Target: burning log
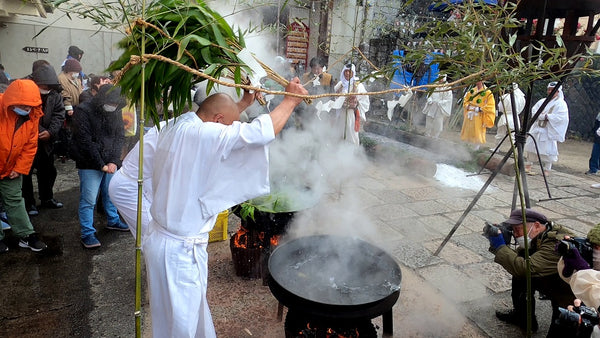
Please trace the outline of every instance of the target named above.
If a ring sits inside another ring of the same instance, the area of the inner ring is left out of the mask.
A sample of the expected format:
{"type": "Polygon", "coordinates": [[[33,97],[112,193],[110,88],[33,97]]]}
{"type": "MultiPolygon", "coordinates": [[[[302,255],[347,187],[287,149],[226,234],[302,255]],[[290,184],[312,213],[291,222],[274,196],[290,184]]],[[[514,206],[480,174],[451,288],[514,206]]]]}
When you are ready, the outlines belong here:
{"type": "Polygon", "coordinates": [[[272,248],[278,245],[280,235],[273,235],[269,236],[266,232],[261,232],[251,229],[247,229],[241,225],[240,228],[230,240],[230,246],[234,268],[236,275],[241,277],[254,278],[265,278],[268,274],[267,268],[268,256],[272,248]]]}
{"type": "Polygon", "coordinates": [[[306,338],[313,337],[336,338],[373,338],[377,337],[377,333],[370,319],[348,320],[334,321],[308,317],[291,310],[286,317],[285,328],[285,332],[286,338],[306,338]]]}

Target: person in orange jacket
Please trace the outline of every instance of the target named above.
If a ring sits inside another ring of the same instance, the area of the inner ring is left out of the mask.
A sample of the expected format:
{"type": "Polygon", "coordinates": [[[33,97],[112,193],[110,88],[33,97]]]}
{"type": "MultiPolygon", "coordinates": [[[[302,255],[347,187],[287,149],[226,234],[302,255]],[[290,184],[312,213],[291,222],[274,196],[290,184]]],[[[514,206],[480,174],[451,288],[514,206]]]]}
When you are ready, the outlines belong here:
{"type": "MultiPolygon", "coordinates": [[[[43,115],[41,108],[42,102],[38,86],[32,80],[20,79],[12,82],[7,88],[4,94],[0,94],[0,197],[5,207],[8,220],[12,227],[13,234],[20,238],[19,246],[37,252],[44,250],[47,246],[38,237],[29,219],[22,196],[22,175],[27,175],[31,168],[37,150],[39,118],[43,115]]],[[[8,252],[8,248],[4,242],[4,233],[0,228],[0,253],[8,252]]]]}

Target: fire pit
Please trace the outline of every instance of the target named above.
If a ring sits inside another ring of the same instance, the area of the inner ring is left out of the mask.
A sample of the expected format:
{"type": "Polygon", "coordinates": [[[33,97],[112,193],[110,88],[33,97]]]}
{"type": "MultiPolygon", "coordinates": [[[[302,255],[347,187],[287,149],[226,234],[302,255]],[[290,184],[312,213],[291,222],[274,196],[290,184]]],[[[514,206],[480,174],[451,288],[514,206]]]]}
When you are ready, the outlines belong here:
{"type": "MultiPolygon", "coordinates": [[[[383,314],[383,333],[393,333],[392,308],[399,296],[401,277],[401,271],[398,265],[390,255],[376,246],[359,239],[341,236],[327,235],[318,235],[298,238],[280,245],[271,252],[268,264],[270,275],[268,282],[271,291],[277,300],[289,309],[286,324],[306,320],[309,328],[316,323],[321,326],[325,323],[331,323],[326,330],[336,327],[354,327],[383,314]]],[[[290,336],[296,337],[297,327],[289,328],[290,336]]],[[[361,333],[360,337],[369,336],[361,333]]],[[[288,326],[285,333],[288,335],[288,326]]]]}
{"type": "Polygon", "coordinates": [[[230,246],[235,271],[237,276],[252,278],[263,278],[264,286],[268,277],[267,263],[272,247],[277,246],[279,236],[283,235],[296,214],[312,207],[316,204],[316,199],[297,198],[293,199],[286,194],[280,192],[257,198],[232,208],[233,213],[241,219],[241,226],[237,233],[231,237],[230,246]],[[252,207],[252,216],[248,212],[248,207],[252,207]]]}

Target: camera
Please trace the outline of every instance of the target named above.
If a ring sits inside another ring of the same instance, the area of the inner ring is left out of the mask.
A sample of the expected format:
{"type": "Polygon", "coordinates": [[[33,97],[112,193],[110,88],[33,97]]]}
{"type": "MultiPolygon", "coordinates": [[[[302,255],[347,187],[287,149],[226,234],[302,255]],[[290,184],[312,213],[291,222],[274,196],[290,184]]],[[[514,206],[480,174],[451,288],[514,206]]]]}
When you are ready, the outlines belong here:
{"type": "Polygon", "coordinates": [[[560,314],[555,323],[564,330],[568,330],[577,337],[590,337],[594,327],[600,323],[600,319],[597,311],[593,308],[582,305],[581,306],[573,308],[573,311],[559,307],[560,314]]]}
{"type": "Polygon", "coordinates": [[[507,223],[503,222],[499,224],[492,224],[485,220],[485,224],[483,228],[483,236],[488,238],[497,236],[500,232],[502,235],[506,244],[511,243],[513,235],[512,227],[507,223]]]}
{"type": "Polygon", "coordinates": [[[560,241],[557,248],[557,252],[562,256],[569,257],[574,257],[573,249],[577,249],[580,253],[582,258],[591,266],[593,266],[593,245],[588,239],[584,238],[570,238],[568,239],[564,239],[560,241]]]}

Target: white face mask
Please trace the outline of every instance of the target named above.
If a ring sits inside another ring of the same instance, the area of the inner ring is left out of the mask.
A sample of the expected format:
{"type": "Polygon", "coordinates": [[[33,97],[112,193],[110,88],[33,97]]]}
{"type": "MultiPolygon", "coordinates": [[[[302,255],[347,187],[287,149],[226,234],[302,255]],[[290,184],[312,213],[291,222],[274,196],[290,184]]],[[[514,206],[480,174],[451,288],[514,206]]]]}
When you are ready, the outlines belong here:
{"type": "Polygon", "coordinates": [[[600,272],[600,248],[596,249],[595,247],[593,250],[593,269],[595,270],[599,270],[600,272]]]}
{"type": "Polygon", "coordinates": [[[40,94],[45,95],[50,93],[50,90],[42,89],[40,87],[39,92],[40,90],[40,94]]]}
{"type": "Polygon", "coordinates": [[[79,77],[79,73],[73,73],[72,76],[73,79],[77,79],[79,77]]]}
{"type": "Polygon", "coordinates": [[[114,112],[117,108],[117,106],[106,104],[105,105],[104,103],[103,108],[106,112],[114,112]]]}
{"type": "MultiPolygon", "coordinates": [[[[515,239],[519,247],[524,249],[525,247],[525,237],[523,236],[519,236],[521,237],[516,237],[515,239]]],[[[530,227],[527,236],[528,242],[528,248],[530,248],[532,239],[528,237],[531,232],[532,230],[532,227],[530,227]]]]}

